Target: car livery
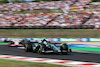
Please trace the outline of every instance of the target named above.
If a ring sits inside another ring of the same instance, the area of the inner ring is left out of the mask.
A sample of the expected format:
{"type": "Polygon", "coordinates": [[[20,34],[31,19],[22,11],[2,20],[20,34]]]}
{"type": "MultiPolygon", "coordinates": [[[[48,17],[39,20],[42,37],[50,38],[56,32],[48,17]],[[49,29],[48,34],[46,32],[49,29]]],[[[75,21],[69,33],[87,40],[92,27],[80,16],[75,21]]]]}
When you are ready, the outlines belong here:
{"type": "Polygon", "coordinates": [[[10,39],[9,42],[9,46],[24,46],[23,43],[23,39],[10,39]]]}
{"type": "Polygon", "coordinates": [[[36,53],[42,54],[43,53],[51,53],[51,52],[59,54],[66,54],[70,52],[72,52],[71,48],[68,47],[66,43],[51,43],[51,42],[44,39],[39,41],[34,41],[25,39],[24,42],[25,47],[25,51],[28,52],[32,51],[36,53]]]}

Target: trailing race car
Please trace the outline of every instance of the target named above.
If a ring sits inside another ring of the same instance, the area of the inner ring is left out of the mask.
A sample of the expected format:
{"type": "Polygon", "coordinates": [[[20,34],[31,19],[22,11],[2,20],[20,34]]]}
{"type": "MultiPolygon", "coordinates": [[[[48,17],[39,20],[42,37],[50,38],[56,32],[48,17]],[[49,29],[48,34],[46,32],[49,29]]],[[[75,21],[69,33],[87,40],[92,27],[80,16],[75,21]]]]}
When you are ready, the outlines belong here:
{"type": "Polygon", "coordinates": [[[33,51],[33,52],[41,54],[42,53],[47,53],[51,52],[59,54],[67,54],[68,52],[72,52],[71,48],[68,47],[66,43],[51,43],[51,42],[44,39],[40,41],[34,41],[25,39],[24,41],[25,49],[26,52],[30,52],[33,51]]]}
{"type": "Polygon", "coordinates": [[[23,39],[10,39],[9,42],[9,46],[24,46],[23,43],[23,39]]]}

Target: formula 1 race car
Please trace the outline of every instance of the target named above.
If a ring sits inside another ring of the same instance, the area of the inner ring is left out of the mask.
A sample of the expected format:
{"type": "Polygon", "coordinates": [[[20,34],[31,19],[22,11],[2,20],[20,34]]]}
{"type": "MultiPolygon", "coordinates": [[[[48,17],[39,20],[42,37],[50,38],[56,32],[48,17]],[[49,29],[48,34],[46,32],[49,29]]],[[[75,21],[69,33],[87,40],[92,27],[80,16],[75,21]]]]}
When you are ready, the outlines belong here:
{"type": "Polygon", "coordinates": [[[9,45],[10,47],[13,46],[24,46],[23,43],[23,39],[10,39],[9,41],[9,45]]]}
{"type": "Polygon", "coordinates": [[[27,52],[31,52],[32,51],[36,53],[42,54],[43,53],[51,53],[51,52],[59,54],[66,54],[70,52],[72,52],[71,48],[68,47],[66,43],[51,43],[51,42],[44,39],[40,41],[38,41],[26,40],[28,39],[24,40],[25,50],[27,52]]]}

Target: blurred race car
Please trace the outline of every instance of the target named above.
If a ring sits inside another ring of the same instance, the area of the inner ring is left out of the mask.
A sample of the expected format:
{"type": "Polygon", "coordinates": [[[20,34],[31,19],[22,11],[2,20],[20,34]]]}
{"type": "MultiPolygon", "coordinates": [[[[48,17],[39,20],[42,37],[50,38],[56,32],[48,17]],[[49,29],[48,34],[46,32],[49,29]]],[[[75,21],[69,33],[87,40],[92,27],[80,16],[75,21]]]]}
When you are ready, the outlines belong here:
{"type": "Polygon", "coordinates": [[[59,54],[66,54],[70,52],[72,52],[71,48],[68,47],[66,43],[51,43],[51,42],[44,39],[40,41],[38,41],[26,40],[28,39],[24,40],[25,50],[27,52],[31,52],[32,51],[36,53],[42,54],[43,53],[51,53],[51,52],[59,54]]]}
{"type": "Polygon", "coordinates": [[[24,46],[23,43],[23,39],[10,39],[9,42],[9,46],[24,46]]]}

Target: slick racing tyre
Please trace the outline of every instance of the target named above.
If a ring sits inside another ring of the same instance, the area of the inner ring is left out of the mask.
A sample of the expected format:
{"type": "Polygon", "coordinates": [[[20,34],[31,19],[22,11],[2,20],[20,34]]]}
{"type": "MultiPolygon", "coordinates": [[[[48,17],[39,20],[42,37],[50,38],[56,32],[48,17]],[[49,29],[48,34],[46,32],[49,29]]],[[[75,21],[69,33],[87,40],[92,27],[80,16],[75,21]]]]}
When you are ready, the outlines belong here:
{"type": "Polygon", "coordinates": [[[62,54],[67,54],[68,52],[68,48],[67,44],[63,43],[65,44],[62,44],[62,46],[60,48],[62,54]]]}
{"type": "Polygon", "coordinates": [[[25,52],[31,52],[32,48],[30,44],[25,44],[25,52]]]}
{"type": "Polygon", "coordinates": [[[67,52],[72,52],[71,48],[67,50],[70,50],[67,52]]]}
{"type": "Polygon", "coordinates": [[[63,46],[62,46],[64,50],[68,50],[68,48],[67,44],[64,43],[63,46]]]}
{"type": "Polygon", "coordinates": [[[40,43],[39,46],[37,48],[37,53],[42,54],[42,45],[40,43]]]}

